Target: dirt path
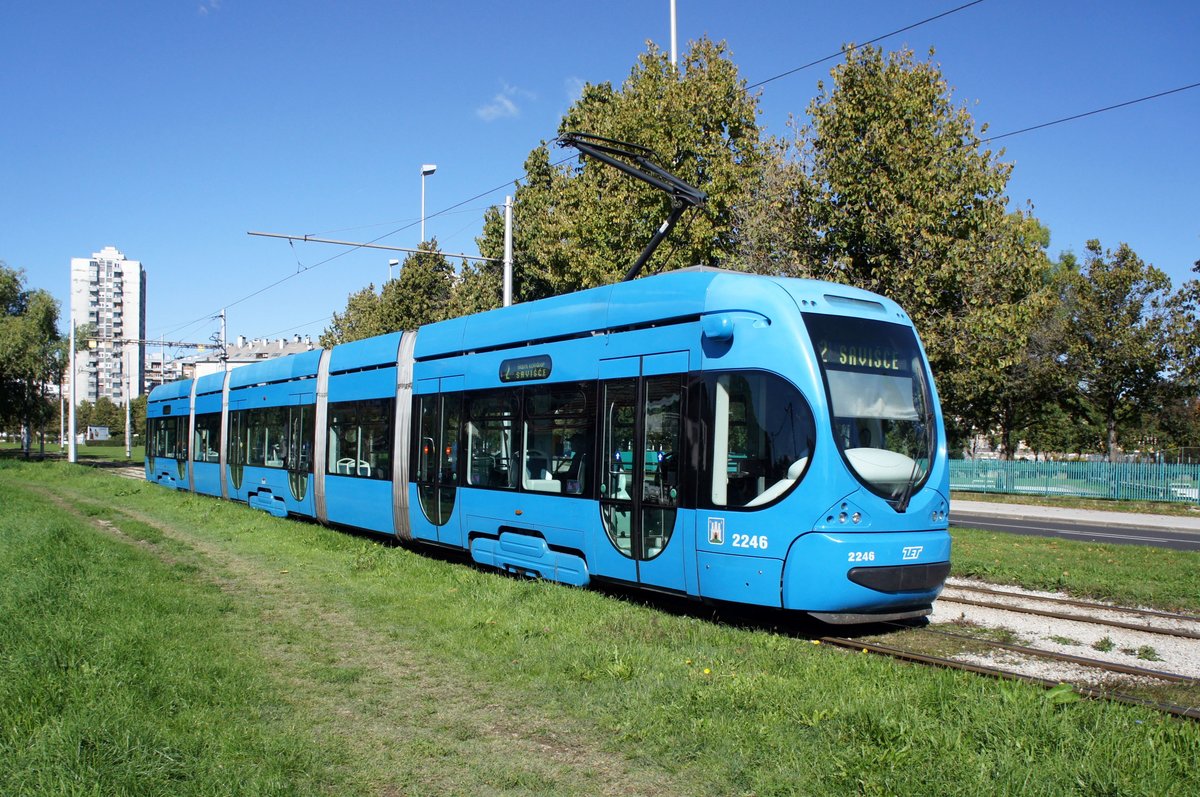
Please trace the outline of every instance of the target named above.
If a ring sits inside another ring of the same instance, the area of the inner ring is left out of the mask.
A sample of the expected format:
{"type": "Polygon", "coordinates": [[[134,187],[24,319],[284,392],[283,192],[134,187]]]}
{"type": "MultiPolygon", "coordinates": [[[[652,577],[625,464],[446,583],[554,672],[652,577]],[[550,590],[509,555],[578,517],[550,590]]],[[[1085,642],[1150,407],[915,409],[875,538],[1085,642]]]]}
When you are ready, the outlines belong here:
{"type": "Polygon", "coordinates": [[[73,490],[56,492],[29,486],[54,504],[122,541],[140,546],[171,565],[183,560],[198,568],[202,577],[257,611],[238,615],[257,618],[245,633],[271,668],[291,704],[306,718],[315,737],[332,738],[347,757],[337,765],[366,773],[373,793],[384,795],[449,794],[513,794],[673,795],[694,792],[696,788],[677,783],[663,770],[648,769],[602,748],[595,738],[597,730],[553,714],[546,706],[510,704],[486,684],[466,683],[387,636],[354,620],[352,609],[319,599],[287,574],[145,513],[101,504],[73,490]],[[176,545],[157,545],[121,531],[124,517],[150,526],[176,545]],[[86,510],[107,510],[113,521],[88,515],[86,510]]]}

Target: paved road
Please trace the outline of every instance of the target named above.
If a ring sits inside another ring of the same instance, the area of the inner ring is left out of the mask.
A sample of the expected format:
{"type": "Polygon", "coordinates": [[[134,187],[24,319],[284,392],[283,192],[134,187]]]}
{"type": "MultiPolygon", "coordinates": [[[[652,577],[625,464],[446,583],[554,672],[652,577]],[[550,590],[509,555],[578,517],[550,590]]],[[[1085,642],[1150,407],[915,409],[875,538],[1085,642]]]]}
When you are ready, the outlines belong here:
{"type": "Polygon", "coordinates": [[[1148,545],[1178,550],[1200,551],[1200,511],[1193,517],[1183,517],[1010,504],[952,500],[950,525],[1006,532],[1098,542],[1148,545]]]}

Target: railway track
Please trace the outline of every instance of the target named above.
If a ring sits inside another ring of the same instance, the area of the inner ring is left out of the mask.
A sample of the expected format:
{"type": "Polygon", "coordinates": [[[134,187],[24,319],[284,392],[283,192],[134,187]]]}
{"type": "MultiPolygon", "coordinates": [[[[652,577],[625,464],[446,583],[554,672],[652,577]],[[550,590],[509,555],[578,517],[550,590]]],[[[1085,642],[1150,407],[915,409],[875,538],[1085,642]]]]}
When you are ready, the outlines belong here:
{"type": "MultiPolygon", "coordinates": [[[[843,648],[866,651],[902,660],[975,673],[1008,680],[1016,680],[1052,688],[1060,687],[1064,682],[1012,670],[961,661],[943,656],[936,656],[862,640],[839,637],[821,637],[821,642],[843,648]]],[[[1107,689],[1092,687],[1081,684],[1069,684],[1073,691],[1083,697],[1094,699],[1101,699],[1149,708],[1175,716],[1200,721],[1200,707],[1157,701],[1107,689]]],[[[1142,670],[1142,675],[1159,676],[1164,674],[1149,670],[1142,670]]],[[[1055,657],[1059,655],[1048,651],[1038,651],[1037,655],[1055,657]]],[[[1182,677],[1167,674],[1171,679],[1182,677]]],[[[1185,679],[1194,683],[1195,679],[1185,679]]]]}
{"type": "Polygon", "coordinates": [[[1019,680],[1053,688],[1066,683],[1080,696],[1148,707],[1175,716],[1200,720],[1200,627],[1200,617],[971,584],[951,582],[937,603],[932,625],[921,628],[898,626],[885,640],[824,637],[824,643],[920,663],[968,671],[999,678],[1019,680]],[[1086,644],[1074,638],[1102,635],[1085,655],[1079,649],[1086,644]],[[1131,662],[1134,656],[1154,662],[1155,667],[1131,662]]]}
{"type": "Polygon", "coordinates": [[[1082,622],[1114,628],[1200,640],[1200,617],[1132,607],[1121,607],[1101,603],[961,584],[948,585],[939,601],[948,604],[959,604],[1026,614],[1046,618],[1082,622]],[[1065,611],[1043,608],[1039,606],[1065,607],[1083,611],[1065,611]],[[972,594],[986,595],[999,600],[989,600],[967,597],[972,594]]]}

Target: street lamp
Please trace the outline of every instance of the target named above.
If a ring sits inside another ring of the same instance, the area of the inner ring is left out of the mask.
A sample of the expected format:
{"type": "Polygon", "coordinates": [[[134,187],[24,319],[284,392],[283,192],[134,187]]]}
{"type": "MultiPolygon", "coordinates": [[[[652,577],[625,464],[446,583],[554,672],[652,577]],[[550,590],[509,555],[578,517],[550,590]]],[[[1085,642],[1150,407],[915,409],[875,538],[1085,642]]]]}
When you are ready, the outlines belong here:
{"type": "Polygon", "coordinates": [[[421,243],[425,243],[425,177],[434,174],[437,168],[436,164],[423,164],[421,167],[421,243]]]}
{"type": "Polygon", "coordinates": [[[393,279],[392,272],[393,267],[398,266],[400,262],[398,259],[389,259],[388,264],[388,281],[391,281],[393,279]]]}

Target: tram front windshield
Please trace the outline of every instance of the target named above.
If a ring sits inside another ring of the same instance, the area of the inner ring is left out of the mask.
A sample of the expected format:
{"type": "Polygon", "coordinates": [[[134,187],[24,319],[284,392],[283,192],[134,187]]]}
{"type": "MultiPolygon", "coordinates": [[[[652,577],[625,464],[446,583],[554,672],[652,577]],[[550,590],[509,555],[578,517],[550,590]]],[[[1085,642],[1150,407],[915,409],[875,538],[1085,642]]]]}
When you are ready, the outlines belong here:
{"type": "Polygon", "coordinates": [[[834,437],[848,467],[866,487],[904,510],[911,495],[923,484],[930,470],[933,449],[936,444],[931,394],[925,362],[911,327],[869,319],[813,314],[805,314],[805,322],[819,358],[827,389],[834,437]]]}

